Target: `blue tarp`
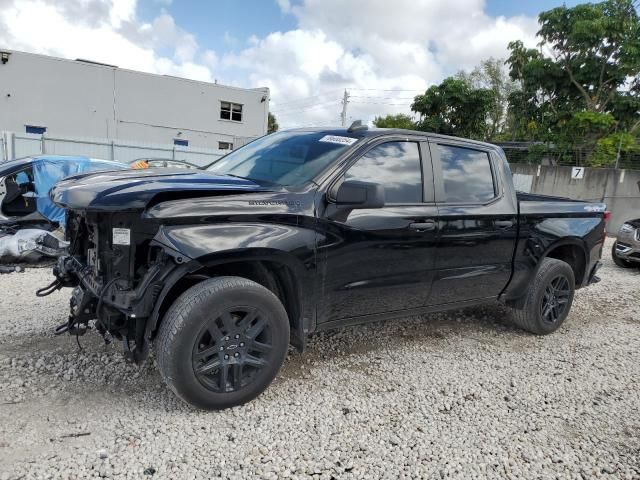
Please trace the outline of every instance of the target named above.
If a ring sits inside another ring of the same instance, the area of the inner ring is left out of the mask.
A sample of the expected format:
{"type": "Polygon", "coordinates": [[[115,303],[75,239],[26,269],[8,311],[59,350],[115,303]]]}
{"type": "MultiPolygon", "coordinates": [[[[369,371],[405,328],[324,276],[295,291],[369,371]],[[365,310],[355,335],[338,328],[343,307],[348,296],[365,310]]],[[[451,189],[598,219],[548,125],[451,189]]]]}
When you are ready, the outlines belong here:
{"type": "Polygon", "coordinates": [[[65,219],[65,214],[63,209],[55,205],[49,198],[49,191],[57,182],[67,177],[78,174],[104,170],[128,169],[127,165],[113,161],[93,159],[81,156],[45,156],[34,157],[32,164],[37,202],[37,211],[50,220],[64,225],[65,219]]]}

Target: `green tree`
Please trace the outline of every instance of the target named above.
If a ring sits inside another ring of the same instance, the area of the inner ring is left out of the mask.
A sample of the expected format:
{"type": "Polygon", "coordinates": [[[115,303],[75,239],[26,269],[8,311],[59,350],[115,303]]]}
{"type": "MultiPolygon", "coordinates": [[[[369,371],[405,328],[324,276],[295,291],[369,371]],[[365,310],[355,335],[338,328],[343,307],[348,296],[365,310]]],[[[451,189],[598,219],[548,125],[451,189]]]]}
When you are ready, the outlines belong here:
{"type": "Polygon", "coordinates": [[[513,127],[519,139],[551,141],[565,148],[583,150],[589,159],[599,140],[617,131],[636,135],[640,127],[640,21],[632,0],[607,0],[596,4],[581,4],[571,8],[559,7],[540,14],[539,49],[527,49],[520,40],[509,44],[510,55],[507,61],[511,78],[520,83],[522,89],[509,95],[510,110],[517,119],[513,127]]]}
{"type": "Polygon", "coordinates": [[[419,113],[421,118],[417,125],[420,130],[478,139],[487,139],[489,112],[494,104],[494,95],[491,90],[484,88],[473,88],[467,81],[450,77],[444,80],[441,84],[432,86],[422,95],[416,96],[411,107],[412,111],[419,113]]]}
{"type": "Polygon", "coordinates": [[[389,128],[408,129],[413,130],[417,129],[416,124],[413,120],[409,115],[404,114],[390,115],[390,114],[383,117],[376,117],[373,121],[374,126],[381,128],[389,128]]]}
{"type": "Polygon", "coordinates": [[[279,127],[277,120],[274,114],[270,112],[268,114],[268,129],[267,133],[273,133],[278,131],[279,127]]]}
{"type": "Polygon", "coordinates": [[[493,102],[488,111],[487,128],[485,136],[486,140],[493,140],[499,137],[505,136],[510,127],[513,120],[509,115],[509,97],[519,89],[518,83],[510,78],[506,68],[504,59],[497,59],[492,57],[483,61],[470,72],[461,71],[456,74],[456,78],[465,81],[472,87],[476,89],[488,89],[492,91],[493,95],[493,102]]]}

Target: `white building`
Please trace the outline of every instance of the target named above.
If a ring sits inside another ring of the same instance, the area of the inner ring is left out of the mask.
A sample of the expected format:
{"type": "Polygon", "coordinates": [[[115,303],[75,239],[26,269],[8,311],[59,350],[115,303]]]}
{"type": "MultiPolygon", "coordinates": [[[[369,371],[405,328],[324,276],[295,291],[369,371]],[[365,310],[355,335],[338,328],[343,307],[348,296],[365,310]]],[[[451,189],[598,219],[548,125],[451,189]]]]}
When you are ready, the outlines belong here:
{"type": "Polygon", "coordinates": [[[43,134],[47,137],[56,136],[110,139],[211,149],[228,149],[266,133],[269,102],[269,88],[245,89],[168,76],[144,73],[81,60],[74,61],[40,55],[0,49],[0,130],[20,134],[43,134]]]}

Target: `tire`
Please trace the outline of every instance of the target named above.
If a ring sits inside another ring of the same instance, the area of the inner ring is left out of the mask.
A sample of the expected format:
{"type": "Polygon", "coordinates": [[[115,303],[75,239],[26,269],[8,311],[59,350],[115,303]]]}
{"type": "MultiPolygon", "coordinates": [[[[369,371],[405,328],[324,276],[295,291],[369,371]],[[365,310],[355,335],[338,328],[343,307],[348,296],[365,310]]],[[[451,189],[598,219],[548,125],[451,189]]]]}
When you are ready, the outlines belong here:
{"type": "Polygon", "coordinates": [[[614,263],[618,266],[622,268],[632,268],[635,266],[634,263],[627,260],[622,259],[618,257],[616,251],[617,241],[613,243],[611,254],[614,263]]]}
{"type": "Polygon", "coordinates": [[[240,405],[253,399],[262,393],[272,381],[281,367],[287,354],[289,339],[289,321],[283,305],[271,291],[252,281],[238,277],[219,277],[201,282],[187,290],[171,305],[161,324],[156,342],[156,348],[159,370],[164,381],[175,394],[186,402],[201,409],[216,410],[240,405]]]}
{"type": "Polygon", "coordinates": [[[566,318],[570,310],[575,292],[575,280],[574,273],[570,265],[563,261],[551,258],[546,258],[542,261],[532,285],[527,294],[524,306],[521,310],[513,310],[512,321],[515,325],[529,332],[539,335],[550,334],[560,327],[566,318]]]}

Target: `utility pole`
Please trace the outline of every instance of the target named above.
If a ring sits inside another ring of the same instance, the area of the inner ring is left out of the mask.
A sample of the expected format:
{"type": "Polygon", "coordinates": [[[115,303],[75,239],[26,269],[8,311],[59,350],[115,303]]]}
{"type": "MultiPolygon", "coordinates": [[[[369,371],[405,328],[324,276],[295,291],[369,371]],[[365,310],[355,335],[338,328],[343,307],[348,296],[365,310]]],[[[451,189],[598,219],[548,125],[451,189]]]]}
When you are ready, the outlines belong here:
{"type": "Polygon", "coordinates": [[[619,165],[620,156],[622,139],[622,135],[620,135],[619,143],[616,155],[615,168],[616,169],[618,169],[619,165]]]}
{"type": "Polygon", "coordinates": [[[347,107],[349,99],[349,95],[347,90],[345,89],[342,102],[341,123],[341,124],[344,128],[346,126],[347,116],[347,107]]]}

